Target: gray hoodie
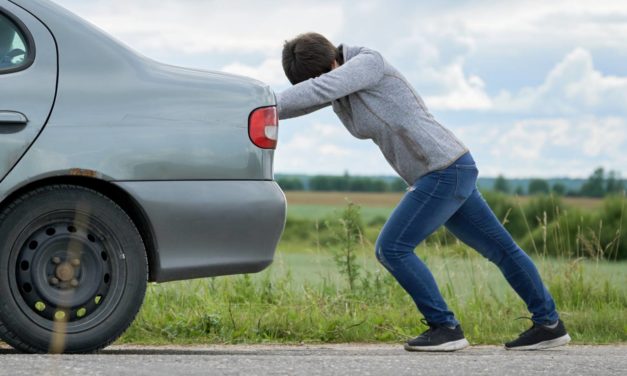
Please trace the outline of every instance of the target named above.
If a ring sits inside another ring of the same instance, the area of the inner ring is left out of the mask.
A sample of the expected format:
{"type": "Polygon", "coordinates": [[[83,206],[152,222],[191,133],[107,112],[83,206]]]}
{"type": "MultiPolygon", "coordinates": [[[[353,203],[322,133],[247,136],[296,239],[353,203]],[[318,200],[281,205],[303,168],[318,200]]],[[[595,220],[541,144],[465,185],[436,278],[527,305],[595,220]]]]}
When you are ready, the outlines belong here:
{"type": "Polygon", "coordinates": [[[389,163],[406,182],[411,185],[420,177],[432,171],[446,168],[469,150],[451,131],[439,124],[429,112],[422,100],[406,79],[377,52],[367,48],[342,45],[345,62],[337,68],[318,77],[297,84],[276,95],[279,119],[286,119],[306,114],[332,104],[334,111],[351,134],[360,139],[371,139],[378,146],[389,163]]]}

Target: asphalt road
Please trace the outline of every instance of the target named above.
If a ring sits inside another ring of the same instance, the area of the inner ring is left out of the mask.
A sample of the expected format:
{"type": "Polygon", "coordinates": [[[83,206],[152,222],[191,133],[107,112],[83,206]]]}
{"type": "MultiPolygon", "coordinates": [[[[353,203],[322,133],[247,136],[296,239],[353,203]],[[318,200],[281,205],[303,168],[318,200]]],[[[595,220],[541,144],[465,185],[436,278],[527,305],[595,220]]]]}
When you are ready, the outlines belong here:
{"type": "Polygon", "coordinates": [[[407,353],[398,345],[368,345],[348,344],[344,345],[299,346],[219,346],[197,347],[143,347],[113,346],[99,354],[89,355],[31,355],[17,354],[12,350],[0,349],[0,375],[64,375],[134,375],[300,375],[514,375],[518,376],[535,375],[627,375],[627,345],[615,346],[569,346],[564,348],[533,352],[511,352],[498,347],[478,346],[451,354],[433,353],[407,353]]]}

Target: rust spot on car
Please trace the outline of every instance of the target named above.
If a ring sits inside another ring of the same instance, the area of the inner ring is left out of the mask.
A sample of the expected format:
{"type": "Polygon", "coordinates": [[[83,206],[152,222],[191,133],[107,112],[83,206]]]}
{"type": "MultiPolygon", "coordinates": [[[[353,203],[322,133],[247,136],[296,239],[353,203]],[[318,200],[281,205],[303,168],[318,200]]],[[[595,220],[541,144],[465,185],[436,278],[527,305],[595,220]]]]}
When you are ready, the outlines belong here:
{"type": "Polygon", "coordinates": [[[96,177],[99,175],[96,171],[88,169],[72,168],[74,169],[70,169],[69,174],[73,176],[96,177]]]}

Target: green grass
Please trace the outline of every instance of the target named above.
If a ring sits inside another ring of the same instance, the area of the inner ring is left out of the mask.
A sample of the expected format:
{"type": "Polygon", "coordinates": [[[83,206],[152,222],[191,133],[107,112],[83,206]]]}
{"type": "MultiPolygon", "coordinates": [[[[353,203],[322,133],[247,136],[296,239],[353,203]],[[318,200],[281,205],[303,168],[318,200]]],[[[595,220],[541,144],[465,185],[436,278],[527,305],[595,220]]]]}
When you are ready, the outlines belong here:
{"type": "MultiPolygon", "coordinates": [[[[424,329],[420,321],[421,316],[408,296],[364,248],[358,256],[361,271],[356,288],[350,292],[344,276],[339,273],[331,255],[323,250],[305,249],[300,252],[279,252],[273,265],[265,271],[254,275],[225,277],[151,285],[143,307],[136,321],[120,341],[124,342],[156,344],[171,343],[244,343],[397,342],[417,334],[424,329]]],[[[529,325],[528,321],[515,319],[529,314],[520,300],[509,287],[496,267],[470,250],[444,256],[447,250],[422,246],[417,251],[432,270],[445,297],[463,325],[470,341],[476,344],[497,344],[512,338],[529,325]]],[[[538,259],[538,264],[574,341],[578,343],[611,343],[627,341],[627,263],[618,263],[538,259]]]]}
{"type": "MultiPolygon", "coordinates": [[[[169,343],[257,343],[398,342],[416,335],[426,328],[420,323],[421,317],[410,298],[378,263],[373,254],[373,243],[392,207],[367,207],[354,211],[355,207],[346,207],[299,204],[288,206],[288,222],[273,265],[262,273],[253,275],[222,277],[149,286],[145,303],[136,321],[120,341],[124,342],[158,344],[169,343]]],[[[558,198],[541,197],[518,206],[505,196],[487,195],[490,205],[535,260],[575,343],[605,344],[627,341],[627,261],[615,261],[627,256],[627,242],[623,239],[627,223],[624,219],[625,197],[610,197],[595,211],[585,212],[562,205],[558,198]]],[[[496,267],[441,229],[431,236],[417,248],[417,253],[431,269],[447,302],[462,324],[470,341],[476,344],[498,344],[511,339],[530,325],[529,321],[516,319],[530,314],[496,267]]]]}
{"type": "MultiPolygon", "coordinates": [[[[329,205],[314,205],[300,204],[296,205],[288,204],[288,217],[315,220],[320,220],[336,214],[343,209],[343,206],[329,205]]],[[[385,217],[387,218],[392,211],[394,207],[362,207],[361,210],[362,217],[365,222],[368,222],[377,217],[385,217]]]]}

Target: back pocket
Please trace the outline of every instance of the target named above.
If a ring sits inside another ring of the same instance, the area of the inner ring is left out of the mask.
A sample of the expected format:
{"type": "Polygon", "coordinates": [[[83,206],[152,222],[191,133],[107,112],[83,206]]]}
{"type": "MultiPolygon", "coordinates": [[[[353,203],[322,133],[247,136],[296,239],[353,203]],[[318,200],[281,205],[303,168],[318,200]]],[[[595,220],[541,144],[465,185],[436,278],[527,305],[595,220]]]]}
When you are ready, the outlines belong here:
{"type": "Polygon", "coordinates": [[[455,165],[457,178],[455,194],[455,197],[461,200],[467,199],[475,188],[478,175],[478,170],[475,164],[469,165],[458,164],[455,165]]]}

